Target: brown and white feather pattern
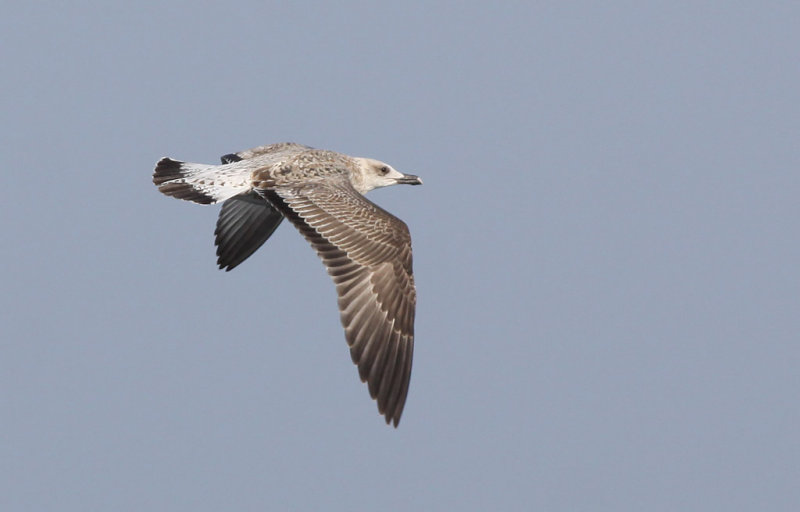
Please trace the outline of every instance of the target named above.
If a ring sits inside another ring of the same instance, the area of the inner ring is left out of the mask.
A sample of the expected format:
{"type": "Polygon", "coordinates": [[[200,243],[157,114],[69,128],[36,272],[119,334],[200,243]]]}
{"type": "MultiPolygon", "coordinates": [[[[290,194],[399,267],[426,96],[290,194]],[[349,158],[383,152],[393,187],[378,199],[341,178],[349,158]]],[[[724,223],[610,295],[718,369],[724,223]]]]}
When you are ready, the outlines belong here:
{"type": "MultiPolygon", "coordinates": [[[[215,244],[217,248],[218,264],[220,268],[230,271],[244,261],[266,242],[282,221],[283,215],[256,193],[249,189],[225,201],[220,211],[215,232],[215,244]]],[[[294,143],[275,143],[221,156],[223,165],[266,156],[271,161],[281,161],[291,155],[314,149],[310,147],[294,143]]]]}
{"type": "Polygon", "coordinates": [[[377,400],[379,411],[385,415],[387,423],[398,424],[407,395],[412,365],[416,295],[412,270],[412,255],[410,234],[405,223],[368,200],[355,190],[347,179],[321,183],[276,187],[265,196],[274,202],[283,203],[284,214],[292,221],[318,253],[336,285],[341,319],[353,361],[358,365],[361,380],[367,382],[371,396],[377,400]]]}
{"type": "Polygon", "coordinates": [[[271,234],[285,215],[310,242],[323,261],[337,288],[340,313],[351,355],[387,423],[398,425],[407,396],[412,364],[416,294],[412,272],[411,241],[407,225],[361,195],[375,188],[401,184],[420,185],[420,177],[401,173],[387,164],[373,159],[350,156],[291,143],[279,143],[224,155],[220,166],[192,163],[163,158],[156,164],[152,181],[166,195],[203,204],[224,202],[215,233],[220,267],[230,270],[249,257],[271,234]]]}

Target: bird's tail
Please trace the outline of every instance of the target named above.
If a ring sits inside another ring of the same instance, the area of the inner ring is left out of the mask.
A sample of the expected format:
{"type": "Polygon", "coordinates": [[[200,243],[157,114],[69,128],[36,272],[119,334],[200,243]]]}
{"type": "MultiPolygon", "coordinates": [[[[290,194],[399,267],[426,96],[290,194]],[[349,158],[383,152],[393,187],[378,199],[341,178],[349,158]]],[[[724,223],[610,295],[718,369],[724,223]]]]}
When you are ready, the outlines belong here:
{"type": "Polygon", "coordinates": [[[169,196],[202,204],[210,204],[226,200],[250,189],[249,173],[226,165],[220,166],[190,163],[178,161],[165,157],[158,162],[155,168],[153,176],[153,182],[161,192],[169,196]]]}

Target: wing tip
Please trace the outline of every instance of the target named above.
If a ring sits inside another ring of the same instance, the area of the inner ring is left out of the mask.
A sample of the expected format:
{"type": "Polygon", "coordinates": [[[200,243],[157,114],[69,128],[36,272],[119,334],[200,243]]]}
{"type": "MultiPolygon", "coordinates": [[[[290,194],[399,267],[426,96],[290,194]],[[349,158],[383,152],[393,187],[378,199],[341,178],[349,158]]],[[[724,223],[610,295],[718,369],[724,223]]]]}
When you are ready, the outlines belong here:
{"type": "Polygon", "coordinates": [[[223,155],[220,159],[222,164],[228,164],[240,161],[242,160],[242,157],[241,157],[235,153],[228,153],[230,154],[223,155]]]}

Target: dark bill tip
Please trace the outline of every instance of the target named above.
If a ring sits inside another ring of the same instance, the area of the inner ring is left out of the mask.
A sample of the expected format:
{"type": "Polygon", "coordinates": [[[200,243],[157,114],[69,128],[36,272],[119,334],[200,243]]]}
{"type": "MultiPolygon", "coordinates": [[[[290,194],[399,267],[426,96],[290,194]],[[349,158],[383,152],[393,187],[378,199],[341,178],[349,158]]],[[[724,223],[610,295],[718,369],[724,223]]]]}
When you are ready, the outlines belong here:
{"type": "Polygon", "coordinates": [[[408,174],[406,174],[401,178],[397,179],[398,184],[420,185],[424,182],[417,176],[408,174]]]}

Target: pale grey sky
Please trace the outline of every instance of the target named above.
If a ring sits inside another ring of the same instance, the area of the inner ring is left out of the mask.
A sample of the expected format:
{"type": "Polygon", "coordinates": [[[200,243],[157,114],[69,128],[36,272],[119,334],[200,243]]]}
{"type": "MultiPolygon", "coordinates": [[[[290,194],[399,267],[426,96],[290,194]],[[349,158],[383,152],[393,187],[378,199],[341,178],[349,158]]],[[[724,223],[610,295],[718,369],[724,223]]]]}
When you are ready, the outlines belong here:
{"type": "Polygon", "coordinates": [[[8,2],[1,9],[0,145],[4,157],[0,313],[0,507],[9,511],[427,510],[672,511],[676,510],[800,510],[800,271],[800,126],[799,5],[789,2],[445,2],[427,3],[114,2],[110,3],[8,2]],[[385,426],[350,360],[339,321],[333,286],[313,251],[292,227],[284,224],[261,250],[230,274],[216,270],[212,235],[217,210],[163,197],[151,183],[152,167],[161,156],[210,163],[227,153],[281,140],[380,159],[424,179],[425,186],[376,190],[369,197],[407,222],[413,237],[418,299],[415,359],[410,394],[399,430],[385,426]]]}

